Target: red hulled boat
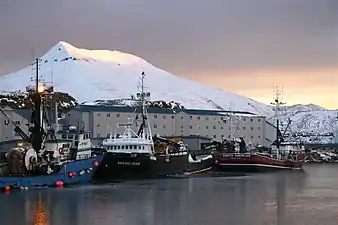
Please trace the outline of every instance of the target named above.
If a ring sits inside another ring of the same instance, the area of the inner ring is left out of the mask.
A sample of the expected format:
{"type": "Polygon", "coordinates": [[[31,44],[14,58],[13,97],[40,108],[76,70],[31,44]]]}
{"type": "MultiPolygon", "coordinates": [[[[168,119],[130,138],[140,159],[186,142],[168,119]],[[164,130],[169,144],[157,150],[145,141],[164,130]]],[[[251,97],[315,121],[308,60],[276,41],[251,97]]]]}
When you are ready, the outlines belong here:
{"type": "Polygon", "coordinates": [[[294,149],[295,145],[292,146],[284,142],[285,131],[289,128],[291,121],[289,120],[283,133],[280,130],[280,125],[278,117],[278,112],[282,103],[279,101],[277,92],[274,104],[276,107],[275,111],[276,113],[276,139],[272,144],[272,148],[268,150],[269,149],[258,148],[251,151],[247,151],[246,144],[243,138],[238,141],[229,141],[225,140],[221,143],[214,145],[216,150],[213,155],[214,159],[214,166],[215,170],[229,172],[227,171],[238,172],[258,172],[276,170],[302,170],[305,159],[305,154],[298,145],[294,149]]]}
{"type": "Polygon", "coordinates": [[[214,160],[215,165],[214,166],[217,170],[224,171],[247,172],[260,172],[278,170],[301,170],[304,162],[305,156],[303,153],[299,153],[287,159],[278,159],[278,158],[266,153],[262,153],[256,152],[258,153],[219,153],[214,155],[214,160]]]}

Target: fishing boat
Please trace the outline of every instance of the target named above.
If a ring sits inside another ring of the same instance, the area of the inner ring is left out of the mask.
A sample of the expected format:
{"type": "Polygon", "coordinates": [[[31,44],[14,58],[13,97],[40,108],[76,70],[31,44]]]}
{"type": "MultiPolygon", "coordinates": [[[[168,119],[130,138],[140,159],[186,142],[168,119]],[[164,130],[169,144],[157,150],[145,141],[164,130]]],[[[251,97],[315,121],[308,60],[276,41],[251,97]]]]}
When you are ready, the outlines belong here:
{"type": "Polygon", "coordinates": [[[145,73],[143,72],[141,76],[140,83],[138,87],[139,91],[136,96],[131,98],[136,102],[135,111],[135,120],[130,119],[127,123],[121,124],[117,124],[117,126],[123,128],[123,132],[120,136],[116,133],[103,140],[101,147],[107,151],[101,164],[95,174],[95,180],[114,180],[135,179],[161,177],[172,176],[180,174],[188,174],[199,171],[201,172],[208,168],[210,169],[213,162],[211,156],[204,160],[193,159],[189,153],[186,145],[181,141],[177,141],[164,138],[157,135],[153,136],[149,124],[146,103],[150,98],[150,92],[145,92],[144,81],[145,73]],[[132,123],[139,124],[138,132],[132,129],[132,123]]]}
{"type": "Polygon", "coordinates": [[[283,144],[283,148],[280,147],[284,141],[285,132],[289,127],[291,123],[289,119],[283,135],[280,129],[280,121],[278,118],[278,112],[280,109],[280,105],[285,103],[280,102],[279,97],[278,99],[279,94],[277,91],[275,100],[273,104],[276,105],[275,114],[276,112],[276,140],[272,143],[272,147],[268,150],[263,150],[265,149],[260,147],[248,151],[243,136],[238,140],[229,141],[225,140],[217,146],[217,149],[214,154],[214,169],[222,171],[249,172],[260,172],[280,170],[302,170],[305,159],[305,154],[300,145],[298,149],[288,149],[286,144],[283,144]]]}
{"type": "MultiPolygon", "coordinates": [[[[103,155],[93,155],[91,150],[90,133],[78,129],[73,127],[63,131],[55,131],[55,127],[47,123],[47,113],[45,107],[45,99],[48,94],[53,94],[54,90],[53,86],[49,86],[39,81],[38,67],[40,60],[36,59],[36,73],[35,86],[27,86],[27,91],[32,97],[32,101],[34,108],[32,111],[31,125],[28,130],[30,134],[26,134],[6,113],[2,108],[0,110],[14,126],[14,131],[18,133],[22,139],[24,145],[9,150],[5,164],[1,165],[0,170],[0,189],[7,191],[14,189],[26,189],[34,187],[61,186],[81,183],[90,182],[95,172],[103,158],[103,155]]],[[[54,110],[57,111],[57,106],[54,110]]]]}

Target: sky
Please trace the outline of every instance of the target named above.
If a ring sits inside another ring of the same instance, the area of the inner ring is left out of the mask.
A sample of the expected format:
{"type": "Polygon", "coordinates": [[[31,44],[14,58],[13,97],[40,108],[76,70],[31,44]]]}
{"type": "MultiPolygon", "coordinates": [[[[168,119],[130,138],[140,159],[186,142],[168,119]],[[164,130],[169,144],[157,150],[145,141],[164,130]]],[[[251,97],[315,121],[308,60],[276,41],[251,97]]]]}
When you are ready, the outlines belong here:
{"type": "Polygon", "coordinates": [[[60,40],[65,41],[79,47],[94,49],[114,49],[134,54],[145,59],[154,65],[171,73],[208,84],[218,88],[241,94],[266,103],[271,103],[273,87],[277,85],[283,88],[285,102],[289,104],[304,103],[315,103],[330,109],[338,109],[338,23],[338,0],[332,0],[173,0],[70,0],[0,0],[0,75],[25,67],[36,57],[41,56],[60,40]]]}

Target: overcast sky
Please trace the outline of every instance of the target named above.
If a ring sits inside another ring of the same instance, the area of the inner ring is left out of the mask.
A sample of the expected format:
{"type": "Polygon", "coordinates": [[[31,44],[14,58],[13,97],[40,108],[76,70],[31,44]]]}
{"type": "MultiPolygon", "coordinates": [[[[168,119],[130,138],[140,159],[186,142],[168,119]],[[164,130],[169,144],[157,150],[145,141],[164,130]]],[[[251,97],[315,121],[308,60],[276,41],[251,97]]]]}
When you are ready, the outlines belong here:
{"type": "MultiPolygon", "coordinates": [[[[42,55],[59,41],[63,40],[79,47],[98,49],[114,49],[138,55],[155,65],[176,74],[209,83],[224,89],[246,94],[258,99],[262,99],[262,93],[272,86],[274,80],[281,82],[284,72],[286,77],[298,76],[303,80],[307,78],[314,81],[308,85],[314,88],[318,77],[333,78],[337,87],[338,85],[338,0],[174,0],[20,0],[0,0],[0,75],[24,67],[33,59],[33,48],[35,57],[42,55]],[[250,89],[253,77],[270,80],[266,84],[250,89]],[[236,83],[242,77],[248,77],[241,86],[236,83]],[[231,87],[227,87],[227,83],[231,83],[231,87]],[[261,97],[256,95],[261,93],[261,97]]],[[[327,82],[328,88],[332,88],[332,80],[327,82]]],[[[305,98],[298,96],[301,101],[305,98]]],[[[289,85],[286,80],[284,86],[289,85]]]]}

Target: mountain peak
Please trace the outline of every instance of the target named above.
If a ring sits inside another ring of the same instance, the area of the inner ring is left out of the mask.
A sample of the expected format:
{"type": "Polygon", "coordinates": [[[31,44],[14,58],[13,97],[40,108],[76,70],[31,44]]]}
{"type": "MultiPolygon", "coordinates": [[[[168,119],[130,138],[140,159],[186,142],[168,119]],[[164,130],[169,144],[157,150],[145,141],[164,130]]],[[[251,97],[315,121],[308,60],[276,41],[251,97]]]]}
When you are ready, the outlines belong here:
{"type": "Polygon", "coordinates": [[[76,60],[91,61],[107,63],[112,63],[120,65],[124,65],[140,67],[151,66],[148,62],[141,58],[137,56],[127,53],[122,52],[115,50],[95,50],[80,48],[74,46],[64,41],[60,41],[50,49],[42,58],[45,62],[47,60],[56,62],[61,61],[68,58],[76,60]]]}

